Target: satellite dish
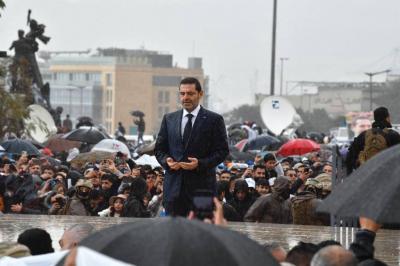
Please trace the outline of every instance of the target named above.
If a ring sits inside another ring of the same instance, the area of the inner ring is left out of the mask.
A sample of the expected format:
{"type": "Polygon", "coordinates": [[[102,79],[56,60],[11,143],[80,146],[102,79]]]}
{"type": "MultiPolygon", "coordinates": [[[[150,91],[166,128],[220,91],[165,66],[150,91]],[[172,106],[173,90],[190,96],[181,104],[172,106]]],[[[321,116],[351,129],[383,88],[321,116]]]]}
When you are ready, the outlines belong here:
{"type": "Polygon", "coordinates": [[[34,140],[39,143],[43,143],[51,136],[57,133],[57,128],[53,119],[50,113],[42,106],[37,104],[33,104],[28,107],[30,111],[30,117],[24,120],[24,125],[26,129],[26,134],[34,140]]]}
{"type": "Polygon", "coordinates": [[[261,117],[264,123],[270,131],[277,135],[281,135],[282,131],[291,126],[295,118],[299,118],[294,108],[290,102],[286,99],[282,97],[276,96],[269,96],[262,101],[260,105],[260,111],[261,117]]]}

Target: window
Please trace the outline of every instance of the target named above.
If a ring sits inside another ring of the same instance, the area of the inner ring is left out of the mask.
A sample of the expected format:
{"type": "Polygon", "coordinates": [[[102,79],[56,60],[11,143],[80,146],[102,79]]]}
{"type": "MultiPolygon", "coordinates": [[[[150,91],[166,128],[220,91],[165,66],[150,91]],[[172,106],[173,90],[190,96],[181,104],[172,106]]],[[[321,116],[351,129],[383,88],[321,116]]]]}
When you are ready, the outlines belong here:
{"type": "Polygon", "coordinates": [[[169,95],[170,97],[170,95],[169,91],[165,91],[164,93],[164,97],[165,103],[169,103],[170,99],[169,95]]]}
{"type": "Polygon", "coordinates": [[[69,73],[69,81],[73,81],[73,73],[69,73]]]}
{"type": "Polygon", "coordinates": [[[161,120],[164,114],[163,111],[163,107],[158,107],[158,116],[159,120],[161,120]]]}
{"type": "Polygon", "coordinates": [[[90,80],[90,76],[89,73],[85,73],[85,80],[88,81],[90,80]]]}
{"type": "Polygon", "coordinates": [[[53,80],[57,80],[57,73],[53,73],[53,80]]]}
{"type": "Polygon", "coordinates": [[[169,113],[169,107],[165,107],[164,110],[165,115],[166,114],[169,113]]]}
{"type": "Polygon", "coordinates": [[[107,73],[106,76],[106,85],[108,86],[112,86],[112,74],[111,73],[107,73]]]}
{"type": "Polygon", "coordinates": [[[158,103],[163,103],[164,95],[163,91],[158,91],[158,103]]]}

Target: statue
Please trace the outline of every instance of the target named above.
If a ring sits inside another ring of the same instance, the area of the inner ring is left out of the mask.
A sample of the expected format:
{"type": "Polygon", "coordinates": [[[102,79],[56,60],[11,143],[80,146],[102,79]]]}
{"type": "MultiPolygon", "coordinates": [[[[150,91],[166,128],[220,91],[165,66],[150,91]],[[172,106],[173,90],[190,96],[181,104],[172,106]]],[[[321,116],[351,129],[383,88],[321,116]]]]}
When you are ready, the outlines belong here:
{"type": "Polygon", "coordinates": [[[49,100],[49,94],[50,88],[48,83],[44,84],[42,78],[36,59],[35,53],[38,51],[39,45],[36,39],[38,39],[46,45],[50,39],[50,38],[44,35],[45,25],[39,23],[35,20],[30,18],[31,10],[29,10],[27,22],[31,30],[24,36],[24,30],[18,30],[18,40],[14,41],[9,49],[15,49],[15,54],[13,62],[10,67],[12,77],[11,92],[18,93],[22,93],[27,95],[28,104],[36,103],[41,105],[50,111],[51,107],[49,100]],[[25,83],[27,79],[31,80],[29,84],[18,84],[22,76],[25,80],[25,83]]]}

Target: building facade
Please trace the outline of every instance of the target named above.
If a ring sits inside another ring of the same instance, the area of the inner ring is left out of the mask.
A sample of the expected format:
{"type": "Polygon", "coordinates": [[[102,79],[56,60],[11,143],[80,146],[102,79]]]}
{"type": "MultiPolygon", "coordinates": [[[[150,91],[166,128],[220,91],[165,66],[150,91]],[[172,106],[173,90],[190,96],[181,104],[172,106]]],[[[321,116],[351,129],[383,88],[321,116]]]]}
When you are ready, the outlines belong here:
{"type": "MultiPolygon", "coordinates": [[[[96,124],[102,124],[111,135],[115,131],[120,121],[125,127],[128,134],[136,134],[136,127],[132,121],[136,118],[131,116],[130,111],[139,110],[145,113],[146,134],[155,134],[159,129],[162,117],[166,113],[180,109],[178,86],[182,78],[190,76],[198,78],[202,84],[207,95],[208,89],[208,83],[203,71],[201,58],[188,58],[188,68],[173,66],[173,57],[169,54],[163,54],[155,51],[115,49],[98,49],[98,53],[94,55],[64,56],[56,56],[47,60],[47,70],[42,70],[44,74],[44,80],[49,82],[51,86],[51,102],[53,106],[63,106],[65,114],[69,113],[74,123],[79,116],[91,116],[96,124]]],[[[207,101],[203,101],[203,105],[207,105],[207,101]]]]}
{"type": "MultiPolygon", "coordinates": [[[[288,99],[296,109],[299,108],[306,112],[311,112],[316,109],[325,109],[330,116],[335,117],[342,116],[349,112],[353,112],[370,111],[370,96],[371,90],[369,82],[362,82],[358,83],[350,82],[299,82],[301,87],[303,85],[307,87],[314,87],[317,89],[312,93],[306,93],[304,92],[300,95],[288,95],[283,97],[288,99]]],[[[372,99],[385,93],[385,83],[372,83],[372,99]]],[[[256,94],[256,103],[258,104],[269,95],[260,94],[256,94]]],[[[372,108],[376,107],[374,104],[372,108]]]]}

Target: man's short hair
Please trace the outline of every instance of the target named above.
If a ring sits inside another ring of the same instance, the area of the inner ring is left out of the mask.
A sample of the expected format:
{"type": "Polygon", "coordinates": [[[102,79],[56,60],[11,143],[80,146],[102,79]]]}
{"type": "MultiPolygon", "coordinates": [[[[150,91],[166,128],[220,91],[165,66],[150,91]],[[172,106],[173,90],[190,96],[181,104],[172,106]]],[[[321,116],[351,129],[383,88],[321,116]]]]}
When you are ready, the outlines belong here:
{"type": "Polygon", "coordinates": [[[256,171],[258,168],[266,170],[266,169],[265,165],[261,165],[258,164],[254,165],[253,170],[254,171],[256,171]]]}
{"type": "Polygon", "coordinates": [[[385,107],[379,107],[375,109],[373,113],[374,115],[374,120],[377,121],[383,121],[388,117],[390,116],[389,113],[388,109],[385,107]]]}
{"type": "Polygon", "coordinates": [[[188,77],[183,79],[182,79],[180,83],[180,86],[179,87],[184,84],[193,84],[195,85],[195,89],[199,92],[202,91],[202,88],[200,83],[199,80],[193,77],[188,77]]]}
{"type": "Polygon", "coordinates": [[[313,266],[356,266],[358,262],[356,258],[353,253],[340,246],[336,245],[331,245],[326,247],[319,250],[313,257],[310,265],[313,266]]]}
{"type": "Polygon", "coordinates": [[[286,262],[289,262],[295,265],[309,265],[314,255],[318,250],[318,248],[315,244],[302,242],[301,241],[289,251],[287,255],[286,262]]]}

